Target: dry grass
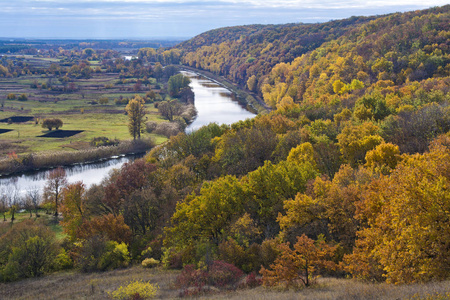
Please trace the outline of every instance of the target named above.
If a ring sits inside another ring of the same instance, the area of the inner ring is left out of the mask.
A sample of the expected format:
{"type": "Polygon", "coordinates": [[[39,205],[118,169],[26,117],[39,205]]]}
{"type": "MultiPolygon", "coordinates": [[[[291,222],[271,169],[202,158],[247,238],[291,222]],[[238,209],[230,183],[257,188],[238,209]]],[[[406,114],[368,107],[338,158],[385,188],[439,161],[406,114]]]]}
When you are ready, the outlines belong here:
{"type": "Polygon", "coordinates": [[[159,269],[145,269],[139,266],[131,268],[101,273],[82,274],[82,273],[73,272],[54,274],[41,278],[24,280],[6,284],[0,284],[0,299],[97,299],[111,299],[108,294],[130,281],[137,280],[149,281],[153,284],[157,283],[159,285],[158,298],[164,299],[171,298],[176,298],[178,292],[172,287],[178,272],[176,271],[167,271],[159,269]]]}
{"type": "MultiPolygon", "coordinates": [[[[65,273],[54,274],[41,278],[31,279],[5,284],[0,284],[0,299],[111,299],[107,294],[132,280],[141,280],[156,284],[160,287],[157,297],[159,299],[173,299],[178,297],[179,292],[174,286],[176,277],[180,271],[170,271],[159,269],[146,269],[139,266],[135,266],[127,269],[101,273],[83,274],[72,271],[65,273]]],[[[373,284],[347,279],[323,278],[318,280],[318,285],[307,289],[297,290],[281,291],[262,287],[204,295],[199,299],[271,299],[301,299],[340,299],[344,300],[369,299],[438,299],[430,297],[437,294],[450,296],[450,281],[425,284],[403,285],[373,284]]]]}

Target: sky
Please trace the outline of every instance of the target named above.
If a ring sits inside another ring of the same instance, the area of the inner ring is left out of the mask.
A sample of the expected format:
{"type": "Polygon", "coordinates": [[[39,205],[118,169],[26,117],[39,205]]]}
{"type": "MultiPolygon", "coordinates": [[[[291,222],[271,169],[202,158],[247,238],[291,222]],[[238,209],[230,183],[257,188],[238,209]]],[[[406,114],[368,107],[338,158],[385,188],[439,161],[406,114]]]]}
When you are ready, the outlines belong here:
{"type": "Polygon", "coordinates": [[[0,0],[0,38],[60,38],[83,39],[132,39],[189,38],[212,29],[230,26],[256,24],[314,23],[347,18],[353,16],[365,16],[407,11],[449,4],[448,0],[282,0],[221,0],[217,1],[205,0],[0,0]]]}

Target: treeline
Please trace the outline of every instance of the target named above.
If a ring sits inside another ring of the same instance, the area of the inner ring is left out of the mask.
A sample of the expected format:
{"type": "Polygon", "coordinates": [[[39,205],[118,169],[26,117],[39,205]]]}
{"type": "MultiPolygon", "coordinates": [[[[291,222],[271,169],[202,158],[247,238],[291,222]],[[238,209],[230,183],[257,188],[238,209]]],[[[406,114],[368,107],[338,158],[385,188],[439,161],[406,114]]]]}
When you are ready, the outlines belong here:
{"type": "Polygon", "coordinates": [[[325,42],[332,40],[346,33],[359,24],[363,24],[375,18],[371,17],[353,17],[349,19],[317,24],[258,25],[230,27],[209,31],[180,44],[177,48],[183,51],[182,63],[200,69],[207,70],[226,77],[231,80],[244,86],[249,78],[254,75],[259,78],[263,77],[269,73],[273,66],[282,62],[289,62],[302,55],[317,48],[325,42]]]}

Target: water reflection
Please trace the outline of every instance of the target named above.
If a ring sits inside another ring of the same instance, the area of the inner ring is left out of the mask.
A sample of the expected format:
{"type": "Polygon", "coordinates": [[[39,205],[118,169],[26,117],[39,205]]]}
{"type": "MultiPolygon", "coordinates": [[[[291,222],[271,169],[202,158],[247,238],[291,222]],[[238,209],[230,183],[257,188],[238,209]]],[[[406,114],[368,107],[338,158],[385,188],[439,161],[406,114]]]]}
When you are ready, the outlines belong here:
{"type": "MultiPolygon", "coordinates": [[[[99,162],[69,166],[64,168],[66,172],[68,183],[74,183],[81,180],[88,188],[94,184],[99,184],[113,169],[122,167],[121,166],[125,163],[136,159],[143,156],[143,154],[136,155],[117,157],[99,162]]],[[[0,178],[0,189],[8,189],[15,188],[21,195],[25,195],[28,191],[37,189],[42,191],[45,184],[47,175],[52,170],[44,170],[40,171],[28,172],[20,175],[8,176],[0,178]]]]}
{"type": "Polygon", "coordinates": [[[195,95],[195,106],[198,112],[197,118],[190,124],[186,130],[186,132],[190,132],[210,123],[214,122],[220,124],[231,124],[241,120],[255,117],[255,114],[246,110],[237,100],[235,94],[213,81],[200,76],[191,72],[182,72],[192,80],[190,85],[195,95]]]}

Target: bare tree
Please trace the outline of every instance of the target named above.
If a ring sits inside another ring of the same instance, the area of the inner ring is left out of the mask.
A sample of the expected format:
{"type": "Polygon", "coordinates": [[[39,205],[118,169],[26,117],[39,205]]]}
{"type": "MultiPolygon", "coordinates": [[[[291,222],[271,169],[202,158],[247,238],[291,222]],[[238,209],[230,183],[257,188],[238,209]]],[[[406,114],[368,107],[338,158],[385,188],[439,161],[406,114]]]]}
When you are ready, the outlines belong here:
{"type": "Polygon", "coordinates": [[[3,214],[3,219],[5,223],[6,221],[6,213],[8,210],[8,202],[6,193],[6,189],[3,185],[0,190],[0,213],[3,214]]]}
{"type": "Polygon", "coordinates": [[[63,188],[67,185],[66,173],[64,169],[59,167],[53,170],[48,173],[47,177],[47,181],[44,188],[44,198],[49,202],[53,202],[55,211],[54,215],[57,220],[58,214],[58,208],[63,188]]]}
{"type": "Polygon", "coordinates": [[[13,185],[8,185],[4,190],[4,195],[6,202],[8,208],[11,215],[11,223],[13,223],[15,219],[15,213],[17,209],[20,204],[20,195],[19,195],[17,186],[15,184],[13,185]]]}
{"type": "MultiPolygon", "coordinates": [[[[42,198],[41,200],[41,195],[39,189],[36,187],[31,188],[33,189],[28,190],[27,195],[26,197],[31,201],[32,209],[36,210],[35,211],[35,216],[38,217],[39,217],[38,211],[42,198]]],[[[30,216],[31,214],[31,209],[30,211],[30,216]]]]}

